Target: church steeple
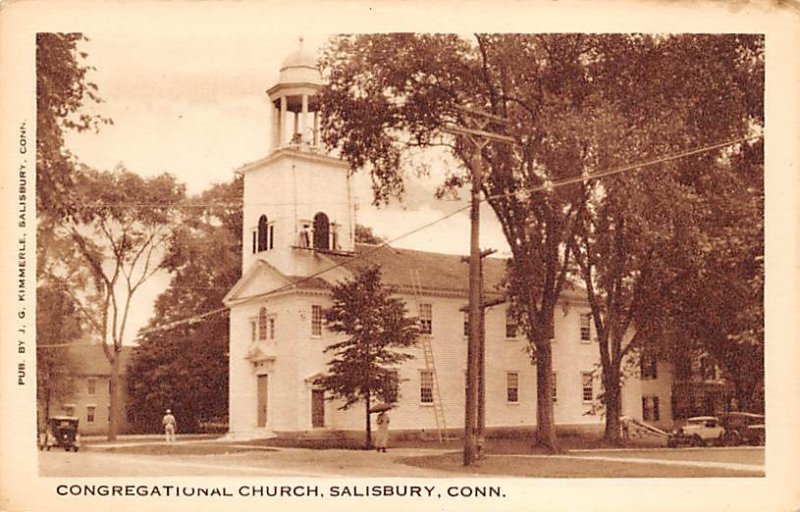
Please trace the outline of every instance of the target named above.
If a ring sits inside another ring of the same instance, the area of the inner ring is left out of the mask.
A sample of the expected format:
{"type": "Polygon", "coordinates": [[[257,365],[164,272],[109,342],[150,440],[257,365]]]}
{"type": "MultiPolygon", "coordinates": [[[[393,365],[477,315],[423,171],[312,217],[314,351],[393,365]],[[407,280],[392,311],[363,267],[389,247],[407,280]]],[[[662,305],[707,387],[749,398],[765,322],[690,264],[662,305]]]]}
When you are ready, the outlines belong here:
{"type": "Polygon", "coordinates": [[[325,252],[351,252],[355,250],[354,233],[355,224],[348,163],[323,151],[320,139],[320,109],[319,96],[323,83],[315,55],[304,50],[301,38],[298,49],[282,61],[278,82],[267,90],[272,112],[270,150],[264,158],[240,167],[237,171],[244,176],[243,239],[242,269],[244,274],[257,261],[262,260],[286,275],[299,276],[312,274],[326,264],[325,252]]]}
{"type": "Polygon", "coordinates": [[[298,50],[289,55],[281,64],[278,82],[267,91],[272,107],[271,147],[273,151],[289,146],[302,150],[315,149],[319,146],[319,104],[317,95],[322,87],[322,79],[315,56],[303,49],[303,38],[300,37],[298,50]]]}

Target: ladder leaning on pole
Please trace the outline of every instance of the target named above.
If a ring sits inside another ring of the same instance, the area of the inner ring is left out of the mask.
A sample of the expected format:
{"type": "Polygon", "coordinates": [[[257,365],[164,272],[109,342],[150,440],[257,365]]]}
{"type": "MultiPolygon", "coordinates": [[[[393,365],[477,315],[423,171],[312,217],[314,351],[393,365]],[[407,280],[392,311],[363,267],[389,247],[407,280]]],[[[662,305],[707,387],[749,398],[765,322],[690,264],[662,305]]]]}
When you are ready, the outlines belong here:
{"type": "MultiPolygon", "coordinates": [[[[443,443],[446,430],[446,424],[439,383],[431,341],[431,336],[423,333],[421,337],[424,360],[426,370],[431,372],[433,378],[432,387],[432,403],[439,441],[443,443]]],[[[417,305],[418,314],[419,313],[421,301],[421,284],[418,269],[411,269],[412,286],[417,305]]]]}

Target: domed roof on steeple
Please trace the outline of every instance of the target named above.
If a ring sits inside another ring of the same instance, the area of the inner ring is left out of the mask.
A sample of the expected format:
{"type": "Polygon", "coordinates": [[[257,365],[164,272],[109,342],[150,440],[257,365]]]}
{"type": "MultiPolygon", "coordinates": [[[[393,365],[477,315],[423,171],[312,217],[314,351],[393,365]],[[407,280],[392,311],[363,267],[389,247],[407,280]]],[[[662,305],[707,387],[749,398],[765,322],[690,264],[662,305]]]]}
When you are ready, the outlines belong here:
{"type": "Polygon", "coordinates": [[[318,66],[317,57],[313,54],[303,49],[303,39],[300,37],[298,50],[297,50],[286,57],[281,64],[278,84],[286,84],[309,83],[317,85],[322,85],[322,78],[318,66]]]}

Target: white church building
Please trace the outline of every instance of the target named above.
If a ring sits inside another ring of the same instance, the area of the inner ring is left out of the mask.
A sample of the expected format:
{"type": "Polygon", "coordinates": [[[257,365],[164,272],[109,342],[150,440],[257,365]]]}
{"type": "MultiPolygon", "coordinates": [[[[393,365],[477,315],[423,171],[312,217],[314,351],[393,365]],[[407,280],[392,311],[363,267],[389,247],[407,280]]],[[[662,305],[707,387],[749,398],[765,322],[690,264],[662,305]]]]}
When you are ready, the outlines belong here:
{"type": "MultiPolygon", "coordinates": [[[[245,438],[279,436],[320,436],[364,432],[363,404],[343,411],[313,384],[332,356],[322,350],[342,337],[325,329],[322,311],[331,305],[331,285],[350,277],[364,265],[380,265],[384,282],[396,289],[412,316],[419,316],[424,338],[411,352],[415,357],[397,368],[399,380],[397,404],[391,414],[393,432],[404,431],[431,434],[463,429],[467,339],[466,318],[468,267],[459,256],[355,243],[355,217],[348,163],[323,152],[319,136],[320,118],[317,94],[323,85],[315,57],[300,50],[283,60],[278,83],[267,90],[272,115],[271,150],[265,158],[238,168],[244,180],[242,279],[228,292],[224,302],[230,309],[229,436],[245,438]]],[[[564,292],[556,316],[553,360],[555,421],[559,427],[601,428],[604,418],[595,411],[600,390],[598,349],[586,299],[578,291],[564,292]]],[[[487,430],[533,428],[536,418],[536,372],[525,350],[527,342],[507,314],[507,305],[501,304],[486,310],[485,413],[487,430]]],[[[667,364],[653,362],[625,381],[623,392],[623,414],[656,424],[671,425],[671,370],[667,364]]],[[[487,299],[503,295],[498,288],[505,271],[505,260],[486,258],[484,272],[487,299]]]]}

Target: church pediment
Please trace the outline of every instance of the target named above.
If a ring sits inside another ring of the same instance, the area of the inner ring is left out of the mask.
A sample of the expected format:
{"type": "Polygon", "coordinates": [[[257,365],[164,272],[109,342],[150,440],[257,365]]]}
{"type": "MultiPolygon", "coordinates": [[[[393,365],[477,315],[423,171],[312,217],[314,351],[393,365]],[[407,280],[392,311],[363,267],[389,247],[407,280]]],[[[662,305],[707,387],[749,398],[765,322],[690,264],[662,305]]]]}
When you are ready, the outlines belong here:
{"type": "Polygon", "coordinates": [[[272,354],[267,354],[257,343],[253,343],[249,349],[245,357],[247,359],[254,363],[258,362],[273,361],[276,357],[272,354]]]}
{"type": "Polygon", "coordinates": [[[251,267],[239,280],[228,293],[223,300],[224,305],[229,306],[238,302],[254,296],[262,295],[292,286],[293,281],[269,264],[261,260],[257,260],[251,267]]]}

